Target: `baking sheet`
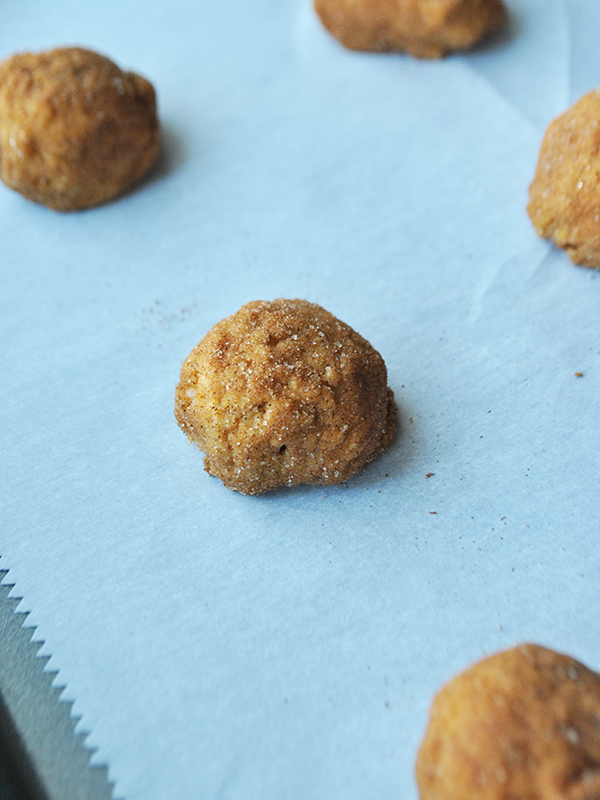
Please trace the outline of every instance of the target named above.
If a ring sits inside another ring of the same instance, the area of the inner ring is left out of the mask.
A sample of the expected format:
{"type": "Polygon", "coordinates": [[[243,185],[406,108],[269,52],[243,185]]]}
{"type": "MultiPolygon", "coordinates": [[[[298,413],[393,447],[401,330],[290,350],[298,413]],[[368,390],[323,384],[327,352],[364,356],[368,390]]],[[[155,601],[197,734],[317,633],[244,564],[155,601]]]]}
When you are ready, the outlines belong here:
{"type": "Polygon", "coordinates": [[[432,695],[448,677],[482,655],[527,639],[554,647],[600,668],[597,456],[600,373],[599,275],[576,267],[535,235],[524,209],[544,125],[597,81],[600,12],[591,0],[512,0],[509,30],[473,53],[428,63],[403,56],[348,53],[329,37],[304,1],[103,3],[103,8],[61,0],[3,9],[0,56],[72,43],[91,47],[154,81],[164,130],[164,152],[158,169],[143,185],[117,202],[92,211],[64,216],[38,207],[0,186],[2,374],[2,564],[40,638],[98,762],[107,764],[117,797],[128,798],[417,798],[412,768],[432,695]],[[249,300],[300,296],[321,304],[368,338],[384,357],[399,407],[399,431],[388,453],[341,487],[302,487],[253,498],[233,494],[202,470],[202,455],[188,444],[173,419],[173,392],[182,360],[211,325],[249,300]]]}

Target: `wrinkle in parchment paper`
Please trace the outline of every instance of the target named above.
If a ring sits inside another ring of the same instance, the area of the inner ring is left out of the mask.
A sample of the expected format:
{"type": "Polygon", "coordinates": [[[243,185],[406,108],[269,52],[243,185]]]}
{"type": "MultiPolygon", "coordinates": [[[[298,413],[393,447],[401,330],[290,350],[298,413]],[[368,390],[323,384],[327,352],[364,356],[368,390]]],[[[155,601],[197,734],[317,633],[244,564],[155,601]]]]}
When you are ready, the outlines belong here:
{"type": "MultiPolygon", "coordinates": [[[[598,496],[593,458],[600,448],[598,281],[537,238],[524,211],[545,120],[565,103],[563,3],[511,2],[521,26],[506,43],[436,62],[346,52],[320,28],[306,2],[157,3],[45,4],[39,0],[24,14],[7,7],[1,34],[7,50],[66,38],[95,47],[149,76],[157,86],[161,115],[182,144],[176,168],[118,202],[80,216],[55,216],[0,187],[3,289],[0,298],[1,443],[2,555],[31,620],[100,761],[108,763],[117,794],[130,800],[181,797],[312,800],[417,797],[411,771],[431,696],[441,683],[478,656],[527,637],[573,653],[593,666],[600,664],[599,637],[589,637],[598,619],[598,496]],[[202,471],[202,454],[187,445],[173,418],[173,395],[181,362],[212,324],[250,299],[300,296],[321,304],[368,338],[384,357],[400,411],[400,434],[383,457],[347,485],[279,492],[260,499],[238,497],[202,471]]],[[[580,60],[580,83],[594,79],[594,61],[580,60]]],[[[578,1],[576,7],[596,25],[595,5],[578,1]]]]}

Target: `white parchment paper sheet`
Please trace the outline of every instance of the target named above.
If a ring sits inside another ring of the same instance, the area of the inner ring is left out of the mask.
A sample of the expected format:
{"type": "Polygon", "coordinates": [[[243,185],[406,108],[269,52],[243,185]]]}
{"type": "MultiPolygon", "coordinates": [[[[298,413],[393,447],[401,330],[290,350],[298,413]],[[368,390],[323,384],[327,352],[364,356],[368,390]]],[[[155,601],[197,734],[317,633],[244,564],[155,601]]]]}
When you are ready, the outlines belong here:
{"type": "Polygon", "coordinates": [[[594,0],[511,0],[511,28],[475,52],[435,62],[346,52],[326,34],[305,0],[111,2],[100,5],[37,1],[3,9],[0,55],[70,43],[92,47],[150,78],[157,88],[165,141],[162,164],[145,184],[113,204],[81,214],[58,215],[0,189],[2,517],[0,555],[74,707],[116,784],[116,795],[125,798],[414,799],[413,763],[432,695],[451,675],[482,655],[527,639],[550,645],[600,668],[600,587],[598,470],[600,391],[600,280],[537,238],[525,213],[527,194],[546,122],[598,81],[600,16],[594,0]],[[399,432],[389,451],[346,486],[293,489],[254,499],[235,495],[202,471],[202,455],[188,444],[173,420],[173,394],[182,360],[211,325],[249,300],[300,296],[321,304],[365,335],[384,356],[399,406],[399,432]]]}

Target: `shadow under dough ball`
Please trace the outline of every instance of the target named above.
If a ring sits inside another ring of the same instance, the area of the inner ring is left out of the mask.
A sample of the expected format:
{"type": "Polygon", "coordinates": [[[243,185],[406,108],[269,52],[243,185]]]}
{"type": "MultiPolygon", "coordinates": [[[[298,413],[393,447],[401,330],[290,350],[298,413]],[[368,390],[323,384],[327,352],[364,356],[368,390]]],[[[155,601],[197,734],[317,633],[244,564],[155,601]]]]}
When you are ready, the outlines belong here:
{"type": "Polygon", "coordinates": [[[526,644],[488,657],[457,676],[441,689],[432,704],[428,727],[417,758],[416,774],[421,800],[598,800],[600,796],[600,675],[568,656],[537,645],[526,644]]]}
{"type": "Polygon", "coordinates": [[[451,51],[469,49],[505,24],[507,15],[502,0],[314,0],[315,9],[324,25],[342,44],[351,49],[362,51],[404,51],[421,58],[439,58],[451,51]]]}
{"type": "Polygon", "coordinates": [[[124,72],[110,60],[92,51],[79,48],[62,48],[46,52],[17,54],[0,64],[0,176],[5,184],[30,199],[56,210],[71,211],[95,206],[115,198],[141,179],[154,165],[159,155],[160,135],[154,88],[147,80],[131,72],[124,72]]]}
{"type": "Polygon", "coordinates": [[[321,307],[303,300],[279,299],[271,302],[255,301],[213,326],[184,362],[176,392],[174,416],[187,437],[205,453],[205,471],[221,479],[227,488],[250,495],[299,484],[333,484],[345,481],[386,449],[395,433],[396,406],[387,383],[387,371],[382,357],[363,337],[321,307]]]}
{"type": "Polygon", "coordinates": [[[539,235],[552,240],[559,247],[565,249],[573,263],[586,267],[600,269],[600,90],[596,89],[586,94],[563,114],[551,122],[543,138],[535,175],[529,190],[528,213],[539,235]]]}

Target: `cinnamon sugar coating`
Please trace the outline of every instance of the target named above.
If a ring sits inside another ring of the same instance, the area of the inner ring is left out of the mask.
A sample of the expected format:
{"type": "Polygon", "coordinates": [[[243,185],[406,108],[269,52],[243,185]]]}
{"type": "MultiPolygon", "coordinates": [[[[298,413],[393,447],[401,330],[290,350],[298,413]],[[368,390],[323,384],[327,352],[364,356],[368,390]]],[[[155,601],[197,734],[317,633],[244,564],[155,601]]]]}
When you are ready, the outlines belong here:
{"type": "Polygon", "coordinates": [[[428,58],[439,58],[451,51],[468,49],[504,24],[506,13],[502,0],[314,0],[315,9],[325,27],[343,44],[350,49],[362,51],[405,51],[417,57],[428,58]]]}
{"type": "Polygon", "coordinates": [[[154,88],[147,80],[131,72],[124,72],[110,60],[92,51],[78,48],[63,48],[37,54],[25,53],[15,55],[0,64],[0,176],[5,184],[31,200],[61,211],[79,210],[103,203],[122,193],[143,177],[155,163],[159,155],[160,137],[154,88]]]}
{"type": "Polygon", "coordinates": [[[205,471],[221,479],[228,488],[251,496],[285,486],[340,483],[352,476],[387,448],[394,434],[396,410],[392,392],[387,386],[387,371],[382,357],[365,339],[321,307],[303,300],[278,299],[272,302],[254,301],[243,306],[239,311],[216,324],[197,345],[183,364],[175,400],[175,419],[191,441],[205,452],[205,471]]]}
{"type": "Polygon", "coordinates": [[[525,644],[484,659],[450,681],[434,699],[427,730],[417,758],[416,774],[421,800],[598,800],[600,796],[600,675],[568,656],[537,645],[525,644]]]}
{"type": "Polygon", "coordinates": [[[588,93],[564,113],[550,123],[543,139],[535,175],[529,190],[528,213],[539,235],[553,240],[556,245],[566,250],[572,262],[585,267],[600,269],[600,90],[596,89],[588,93]]]}

